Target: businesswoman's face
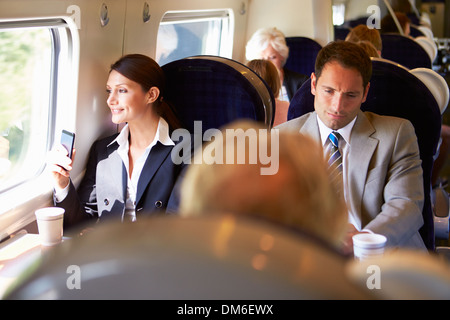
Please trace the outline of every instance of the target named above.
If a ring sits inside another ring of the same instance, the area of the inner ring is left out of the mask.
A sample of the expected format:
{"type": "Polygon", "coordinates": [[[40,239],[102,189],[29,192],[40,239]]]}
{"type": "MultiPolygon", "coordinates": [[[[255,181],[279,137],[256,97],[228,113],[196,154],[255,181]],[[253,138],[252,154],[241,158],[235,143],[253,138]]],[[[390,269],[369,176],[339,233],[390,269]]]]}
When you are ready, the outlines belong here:
{"type": "Polygon", "coordinates": [[[125,77],[117,71],[112,70],[107,81],[106,90],[109,96],[108,97],[107,102],[112,114],[112,122],[117,124],[126,122],[130,122],[143,118],[144,114],[152,111],[148,104],[154,101],[151,97],[152,93],[151,91],[154,87],[147,92],[142,89],[141,85],[125,77]]]}

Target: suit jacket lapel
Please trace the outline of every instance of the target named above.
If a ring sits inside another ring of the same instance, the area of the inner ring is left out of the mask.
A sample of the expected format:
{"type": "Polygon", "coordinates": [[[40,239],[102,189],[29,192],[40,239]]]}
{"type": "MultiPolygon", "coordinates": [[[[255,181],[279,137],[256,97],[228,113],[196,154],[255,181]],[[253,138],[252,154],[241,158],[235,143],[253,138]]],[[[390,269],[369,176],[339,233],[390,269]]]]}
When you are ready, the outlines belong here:
{"type": "Polygon", "coordinates": [[[122,216],[125,205],[127,178],[126,170],[122,160],[118,152],[117,153],[118,144],[115,143],[107,147],[107,156],[98,163],[97,172],[97,185],[102,187],[97,187],[97,200],[99,208],[99,216],[103,210],[103,209],[110,210],[113,215],[118,214],[122,216]],[[116,201],[120,202],[123,208],[119,211],[111,209],[117,208],[118,204],[116,201]]]}
{"type": "Polygon", "coordinates": [[[140,200],[149,183],[157,171],[165,160],[169,155],[172,149],[172,146],[166,146],[159,142],[152,148],[148,157],[147,158],[139,178],[136,197],[136,205],[140,200]]]}
{"type": "Polygon", "coordinates": [[[352,212],[361,213],[361,204],[363,193],[365,189],[366,178],[369,170],[369,165],[378,143],[377,139],[371,137],[375,130],[374,128],[363,112],[360,111],[357,119],[351,133],[351,150],[348,155],[348,181],[352,207],[352,212]]]}
{"type": "Polygon", "coordinates": [[[320,133],[319,128],[317,121],[317,116],[316,112],[313,112],[309,114],[308,118],[303,125],[300,130],[300,133],[307,135],[308,135],[320,143],[321,143],[320,133]]]}

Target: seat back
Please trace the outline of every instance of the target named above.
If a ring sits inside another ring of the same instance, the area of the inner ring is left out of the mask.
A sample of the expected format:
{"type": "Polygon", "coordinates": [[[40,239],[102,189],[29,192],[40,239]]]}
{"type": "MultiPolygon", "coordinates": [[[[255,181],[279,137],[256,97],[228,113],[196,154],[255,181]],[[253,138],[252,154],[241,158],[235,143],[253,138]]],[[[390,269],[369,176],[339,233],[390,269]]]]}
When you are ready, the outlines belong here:
{"type": "Polygon", "coordinates": [[[289,106],[287,120],[290,120],[301,116],[307,113],[314,111],[314,96],[311,92],[311,79],[308,79],[298,90],[292,99],[289,106]]]}
{"type": "Polygon", "coordinates": [[[433,95],[439,107],[442,115],[444,113],[449,103],[450,96],[449,87],[444,77],[435,71],[431,69],[425,68],[417,68],[409,71],[413,74],[423,82],[427,87],[433,95]]]}
{"type": "Polygon", "coordinates": [[[424,225],[420,231],[425,243],[430,250],[434,250],[434,232],[433,213],[431,205],[431,176],[433,164],[439,141],[442,121],[440,109],[434,97],[423,82],[407,70],[383,59],[373,59],[373,74],[371,80],[371,85],[366,103],[363,104],[362,109],[382,114],[400,117],[410,120],[414,127],[418,140],[423,171],[425,200],[423,211],[424,225]]]}
{"type": "Polygon", "coordinates": [[[450,295],[450,262],[440,258],[439,256],[415,250],[398,249],[396,250],[387,250],[382,257],[378,257],[361,261],[354,260],[349,262],[347,270],[349,278],[362,285],[368,285],[368,271],[375,266],[381,271],[381,281],[378,282],[380,290],[373,290],[377,298],[385,300],[441,300],[448,299],[450,295]]]}
{"type": "Polygon", "coordinates": [[[345,40],[350,31],[351,31],[350,28],[346,27],[338,26],[334,26],[334,40],[345,40]]]}
{"type": "MultiPolygon", "coordinates": [[[[435,99],[424,83],[405,68],[384,59],[372,58],[373,71],[369,93],[366,102],[362,104],[361,109],[379,114],[399,117],[408,119],[414,126],[418,141],[423,171],[425,200],[423,211],[424,224],[420,231],[422,237],[426,245],[430,250],[434,250],[434,238],[433,215],[431,204],[431,176],[434,156],[437,150],[440,137],[441,120],[441,112],[435,99]]],[[[311,83],[309,79],[297,92],[291,102],[288,113],[288,120],[295,118],[314,110],[314,97],[311,93],[311,83]]]]}
{"type": "Polygon", "coordinates": [[[414,39],[427,53],[429,57],[432,62],[436,59],[438,50],[437,45],[434,41],[435,40],[428,38],[430,37],[423,36],[419,36],[414,39]]]}
{"type": "Polygon", "coordinates": [[[418,25],[418,28],[424,35],[425,36],[429,38],[430,39],[434,39],[434,36],[432,31],[430,27],[424,25],[420,25],[419,27],[418,25]]]}
{"type": "Polygon", "coordinates": [[[246,118],[262,122],[269,127],[273,124],[275,101],[273,94],[268,86],[259,76],[246,66],[233,60],[221,57],[211,56],[195,56],[168,63],[162,67],[166,75],[166,92],[164,97],[174,109],[184,128],[194,134],[194,121],[202,121],[202,133],[211,128],[218,128],[236,119],[246,118]]]}
{"type": "Polygon", "coordinates": [[[424,32],[417,27],[419,26],[414,25],[410,25],[410,36],[412,36],[414,38],[421,36],[426,36],[424,32]]]}
{"type": "Polygon", "coordinates": [[[175,217],[163,216],[140,219],[139,223],[124,223],[99,224],[93,232],[72,239],[55,248],[51,255],[21,277],[21,283],[8,294],[6,299],[13,300],[44,299],[75,300],[106,299],[185,300],[255,300],[344,299],[369,299],[372,294],[365,286],[355,286],[345,277],[345,267],[348,260],[320,242],[300,232],[295,232],[261,220],[253,220],[224,215],[212,215],[200,217],[175,217]],[[67,268],[72,265],[78,266],[81,272],[70,274],[67,268]],[[78,280],[82,289],[73,291],[73,285],[78,280]]]}
{"type": "Polygon", "coordinates": [[[367,16],[361,16],[357,18],[349,21],[344,22],[344,25],[348,25],[351,28],[353,28],[357,26],[362,24],[366,25],[369,18],[371,17],[367,16]]]}
{"type": "Polygon", "coordinates": [[[382,51],[381,56],[384,58],[400,64],[408,69],[412,69],[421,67],[430,68],[432,67],[432,61],[426,50],[418,43],[410,38],[399,34],[387,33],[385,34],[381,34],[382,42],[382,51]]]}
{"type": "Polygon", "coordinates": [[[305,37],[286,37],[286,43],[289,48],[289,56],[286,62],[285,66],[286,68],[308,76],[314,71],[315,65],[315,61],[318,53],[322,47],[319,43],[312,39],[305,37]]]}

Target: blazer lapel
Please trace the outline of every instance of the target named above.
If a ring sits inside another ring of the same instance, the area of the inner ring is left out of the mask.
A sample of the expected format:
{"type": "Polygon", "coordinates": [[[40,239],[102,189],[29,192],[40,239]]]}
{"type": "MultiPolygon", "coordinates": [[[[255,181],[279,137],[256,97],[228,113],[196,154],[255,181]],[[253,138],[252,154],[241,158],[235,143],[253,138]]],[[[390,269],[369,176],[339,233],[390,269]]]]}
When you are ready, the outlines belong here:
{"type": "Polygon", "coordinates": [[[140,200],[149,183],[159,168],[169,155],[172,149],[172,146],[166,146],[159,142],[152,148],[148,157],[147,158],[141,173],[138,183],[136,199],[136,203],[139,203],[140,200]]]}
{"type": "Polygon", "coordinates": [[[378,140],[370,136],[376,131],[363,112],[360,111],[357,119],[351,133],[351,150],[348,155],[348,181],[352,207],[352,211],[356,213],[361,213],[361,206],[362,196],[365,189],[365,184],[370,162],[378,144],[378,140]]]}
{"type": "Polygon", "coordinates": [[[319,127],[317,121],[317,115],[315,111],[309,114],[308,118],[303,125],[300,130],[300,133],[307,135],[308,135],[320,143],[321,143],[320,132],[319,127]]]}
{"type": "Polygon", "coordinates": [[[103,210],[110,211],[111,215],[118,215],[121,217],[124,211],[126,194],[127,177],[125,167],[121,158],[117,151],[118,145],[119,144],[115,143],[107,147],[107,156],[98,163],[97,172],[97,186],[102,186],[97,188],[97,199],[99,210],[99,216],[103,210]]]}

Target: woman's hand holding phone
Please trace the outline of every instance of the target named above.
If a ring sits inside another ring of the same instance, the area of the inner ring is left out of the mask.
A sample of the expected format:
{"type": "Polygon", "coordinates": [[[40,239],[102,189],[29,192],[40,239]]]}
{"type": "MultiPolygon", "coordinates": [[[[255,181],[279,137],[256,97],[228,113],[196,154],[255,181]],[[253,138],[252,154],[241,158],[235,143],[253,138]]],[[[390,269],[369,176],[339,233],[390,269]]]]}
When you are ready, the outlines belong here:
{"type": "MultiPolygon", "coordinates": [[[[61,144],[56,144],[53,148],[49,153],[47,158],[47,162],[48,168],[51,172],[55,181],[55,187],[60,189],[64,189],[69,183],[70,176],[70,172],[72,169],[72,165],[75,155],[76,150],[72,149],[73,153],[70,159],[69,154],[67,146],[62,145],[65,143],[63,135],[61,139],[61,144]]],[[[69,145],[73,148],[73,140],[69,145]]]]}

